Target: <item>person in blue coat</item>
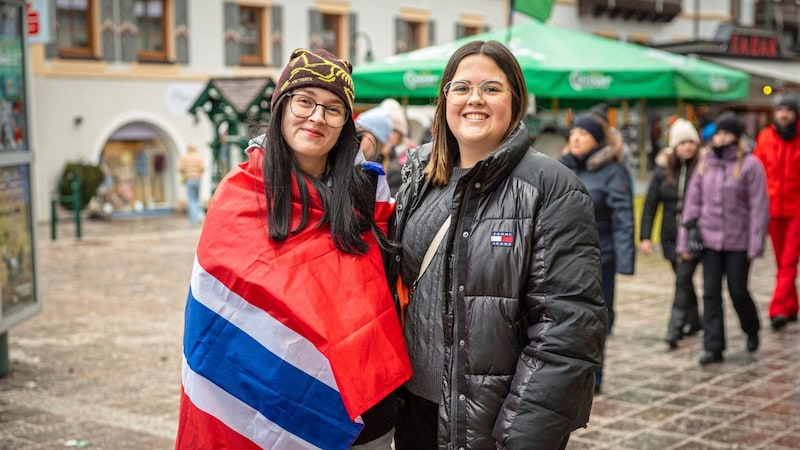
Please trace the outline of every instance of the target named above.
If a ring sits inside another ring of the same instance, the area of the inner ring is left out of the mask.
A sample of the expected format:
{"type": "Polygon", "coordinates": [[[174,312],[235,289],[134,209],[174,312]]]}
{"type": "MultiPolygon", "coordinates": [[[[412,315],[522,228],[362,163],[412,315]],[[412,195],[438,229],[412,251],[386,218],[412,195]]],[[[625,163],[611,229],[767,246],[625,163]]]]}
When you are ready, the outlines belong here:
{"type": "MultiPolygon", "coordinates": [[[[630,275],[634,274],[635,255],[633,201],[633,193],[630,176],[620,159],[621,155],[607,145],[609,133],[607,126],[591,115],[583,115],[576,118],[571,129],[566,151],[560,161],[577,174],[589,192],[593,203],[596,226],[599,233],[601,248],[602,288],[608,314],[607,334],[611,334],[615,318],[614,309],[615,285],[615,277],[617,273],[630,275]]],[[[602,368],[596,375],[595,391],[600,393],[602,380],[602,368]]]]}

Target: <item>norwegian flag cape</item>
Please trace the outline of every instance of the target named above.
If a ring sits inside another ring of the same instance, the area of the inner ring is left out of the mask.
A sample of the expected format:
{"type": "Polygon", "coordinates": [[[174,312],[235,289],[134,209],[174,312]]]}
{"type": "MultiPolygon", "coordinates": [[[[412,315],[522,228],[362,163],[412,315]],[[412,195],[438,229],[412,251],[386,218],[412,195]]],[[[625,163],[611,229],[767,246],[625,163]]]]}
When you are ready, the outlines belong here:
{"type": "MultiPolygon", "coordinates": [[[[410,377],[411,370],[397,314],[383,270],[383,265],[377,242],[370,231],[363,235],[371,248],[364,256],[338,252],[333,243],[329,226],[315,227],[322,215],[320,200],[314,196],[307,228],[280,244],[269,239],[265,218],[265,199],[261,165],[264,149],[250,147],[250,161],[237,167],[220,183],[209,208],[197,250],[186,307],[181,400],[176,449],[348,449],[363,427],[359,415],[382,399],[410,377]]],[[[385,224],[394,206],[384,179],[379,179],[375,217],[385,224]]],[[[293,220],[300,220],[300,201],[294,203],[293,220]]],[[[300,198],[296,183],[292,188],[295,199],[300,198]]]]}

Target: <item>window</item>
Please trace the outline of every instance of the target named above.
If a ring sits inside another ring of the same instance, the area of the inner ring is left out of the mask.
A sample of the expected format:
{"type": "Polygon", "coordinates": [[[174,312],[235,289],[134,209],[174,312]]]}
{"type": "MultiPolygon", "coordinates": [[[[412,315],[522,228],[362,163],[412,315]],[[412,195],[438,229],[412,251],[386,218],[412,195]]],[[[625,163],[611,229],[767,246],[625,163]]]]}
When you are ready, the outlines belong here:
{"type": "Polygon", "coordinates": [[[427,45],[428,22],[411,21],[402,19],[398,19],[396,23],[397,29],[397,37],[395,53],[402,53],[418,49],[427,45]]]}
{"type": "Polygon", "coordinates": [[[166,45],[165,47],[166,36],[165,0],[136,0],[134,4],[134,13],[139,32],[138,41],[138,56],[140,60],[163,61],[167,60],[166,45]]]}
{"type": "Polygon", "coordinates": [[[93,35],[91,11],[92,0],[56,0],[56,22],[58,55],[65,57],[93,57],[93,35]]]}
{"type": "Polygon", "coordinates": [[[343,54],[340,50],[340,28],[343,16],[330,14],[322,14],[322,43],[321,47],[335,55],[343,54]]]}
{"type": "Polygon", "coordinates": [[[241,40],[240,41],[239,63],[243,65],[259,65],[263,64],[262,35],[262,21],[263,9],[256,7],[240,6],[239,11],[241,40]]]}

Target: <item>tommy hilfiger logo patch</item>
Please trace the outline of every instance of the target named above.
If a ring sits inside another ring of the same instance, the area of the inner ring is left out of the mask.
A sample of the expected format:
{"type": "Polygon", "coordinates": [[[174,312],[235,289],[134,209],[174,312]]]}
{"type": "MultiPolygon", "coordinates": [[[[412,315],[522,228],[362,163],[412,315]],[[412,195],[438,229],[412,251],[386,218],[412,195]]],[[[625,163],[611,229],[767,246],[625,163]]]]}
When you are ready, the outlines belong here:
{"type": "Polygon", "coordinates": [[[495,246],[512,247],[514,239],[512,232],[496,231],[491,231],[491,245],[495,246]]]}

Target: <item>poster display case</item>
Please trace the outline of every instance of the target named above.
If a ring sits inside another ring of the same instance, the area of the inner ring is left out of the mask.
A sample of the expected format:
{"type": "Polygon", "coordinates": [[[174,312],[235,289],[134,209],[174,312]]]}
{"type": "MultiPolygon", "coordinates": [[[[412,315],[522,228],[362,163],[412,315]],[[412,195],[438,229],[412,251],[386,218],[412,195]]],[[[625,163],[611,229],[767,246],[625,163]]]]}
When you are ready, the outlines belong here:
{"type": "Polygon", "coordinates": [[[26,47],[26,6],[24,1],[12,0],[0,0],[0,335],[4,335],[8,329],[41,310],[37,286],[37,268],[34,225],[32,165],[33,161],[29,141],[30,132],[27,117],[28,98],[27,94],[26,47]]]}

